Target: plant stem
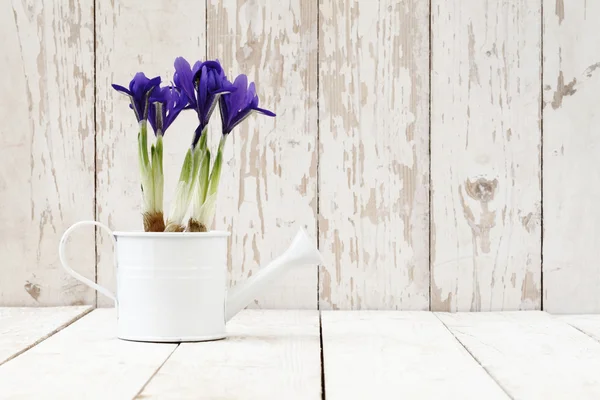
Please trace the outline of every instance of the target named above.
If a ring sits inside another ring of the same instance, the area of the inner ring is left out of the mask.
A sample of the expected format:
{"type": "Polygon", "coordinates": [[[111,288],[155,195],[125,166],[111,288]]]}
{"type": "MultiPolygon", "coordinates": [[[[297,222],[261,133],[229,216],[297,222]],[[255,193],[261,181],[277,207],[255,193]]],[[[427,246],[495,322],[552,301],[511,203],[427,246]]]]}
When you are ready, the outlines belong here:
{"type": "Polygon", "coordinates": [[[227,136],[223,135],[220,140],[217,154],[212,170],[210,174],[210,185],[208,193],[208,196],[212,195],[217,193],[221,175],[223,155],[223,150],[226,140],[227,136]]]}

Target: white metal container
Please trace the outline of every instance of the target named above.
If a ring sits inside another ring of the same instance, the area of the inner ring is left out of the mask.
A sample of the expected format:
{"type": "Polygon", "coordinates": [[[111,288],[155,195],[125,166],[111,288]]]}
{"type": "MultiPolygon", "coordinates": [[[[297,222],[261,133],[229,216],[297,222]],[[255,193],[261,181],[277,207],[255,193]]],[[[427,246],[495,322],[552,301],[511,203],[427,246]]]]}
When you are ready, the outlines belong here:
{"type": "Polygon", "coordinates": [[[220,339],[226,337],[225,322],[243,308],[261,292],[289,266],[321,263],[321,256],[302,228],[288,250],[246,282],[233,288],[228,296],[226,291],[227,263],[227,242],[228,232],[214,231],[203,233],[189,233],[113,232],[103,224],[93,221],[82,221],[73,225],[64,233],[59,246],[59,255],[64,268],[71,275],[114,300],[118,311],[117,337],[127,340],[158,342],[182,342],[220,339]],[[115,246],[115,259],[117,283],[116,295],[74,271],[66,262],[65,251],[66,240],[73,230],[83,225],[96,225],[106,230],[112,236],[115,246]]]}

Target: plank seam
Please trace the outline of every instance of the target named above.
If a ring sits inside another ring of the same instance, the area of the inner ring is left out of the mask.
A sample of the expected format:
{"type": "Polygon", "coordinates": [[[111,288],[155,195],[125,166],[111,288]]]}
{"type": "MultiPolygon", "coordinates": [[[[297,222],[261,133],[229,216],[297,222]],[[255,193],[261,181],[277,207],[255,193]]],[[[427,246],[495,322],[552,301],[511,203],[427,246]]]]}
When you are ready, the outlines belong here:
{"type": "MultiPolygon", "coordinates": [[[[316,105],[317,113],[316,151],[316,159],[317,163],[316,176],[317,185],[316,190],[316,195],[317,199],[316,206],[316,237],[317,247],[320,251],[320,189],[321,185],[320,178],[320,104],[320,2],[317,2],[316,29],[317,48],[316,61],[316,68],[317,80],[316,85],[317,97],[317,101],[316,105]]],[[[317,265],[317,286],[316,290],[317,302],[317,310],[320,310],[320,271],[321,265],[317,265]]]]}
{"type": "Polygon", "coordinates": [[[93,311],[96,307],[90,307],[86,310],[85,310],[50,332],[48,334],[44,335],[32,343],[21,350],[13,354],[7,358],[3,361],[0,361],[0,366],[1,366],[21,355],[57,333],[64,329],[93,311]]]}
{"type": "MultiPolygon", "coordinates": [[[[97,28],[96,23],[96,1],[93,1],[93,8],[92,16],[93,22],[93,100],[93,110],[94,140],[94,195],[93,209],[94,221],[97,221],[98,215],[97,209],[98,205],[97,200],[98,175],[97,173],[98,169],[97,144],[97,79],[96,75],[97,67],[97,53],[96,32],[97,28]]],[[[94,228],[94,282],[98,283],[98,237],[99,233],[97,225],[94,228]]],[[[94,290],[94,307],[97,307],[98,303],[98,292],[94,290]]]]}
{"type": "Polygon", "coordinates": [[[462,347],[473,359],[500,388],[511,400],[515,400],[510,394],[493,375],[477,358],[460,340],[434,311],[434,315],[446,329],[462,347]]]}
{"type": "Polygon", "coordinates": [[[322,314],[319,310],[319,325],[320,347],[320,356],[321,378],[321,399],[323,400],[327,399],[326,398],[325,377],[324,362],[323,339],[322,320],[322,314]]]}
{"type": "Polygon", "coordinates": [[[569,322],[563,320],[563,322],[580,332],[589,337],[595,341],[599,343],[600,343],[600,339],[599,339],[583,330],[569,322]]]}
{"type": "Polygon", "coordinates": [[[540,237],[540,290],[541,294],[540,299],[540,310],[544,311],[544,281],[543,277],[544,273],[544,167],[544,120],[543,116],[544,112],[544,93],[543,89],[544,81],[544,13],[543,0],[541,0],[540,7],[540,16],[541,20],[540,27],[540,111],[539,109],[540,116],[540,230],[541,228],[540,237]]]}
{"type": "Polygon", "coordinates": [[[168,356],[165,359],[157,368],[154,372],[148,379],[141,388],[136,394],[133,398],[134,399],[142,398],[141,396],[143,392],[147,386],[157,374],[170,358],[179,347],[181,343],[178,343],[168,356]]]}
{"type": "Polygon", "coordinates": [[[432,298],[431,294],[432,280],[432,261],[431,257],[432,235],[432,192],[431,187],[432,189],[431,156],[431,142],[432,132],[431,128],[432,90],[432,68],[433,64],[432,47],[433,36],[432,31],[432,0],[429,0],[429,14],[428,18],[429,28],[429,57],[428,102],[428,186],[429,215],[428,222],[428,250],[429,248],[428,257],[429,278],[428,293],[429,306],[427,310],[432,311],[432,298]]]}

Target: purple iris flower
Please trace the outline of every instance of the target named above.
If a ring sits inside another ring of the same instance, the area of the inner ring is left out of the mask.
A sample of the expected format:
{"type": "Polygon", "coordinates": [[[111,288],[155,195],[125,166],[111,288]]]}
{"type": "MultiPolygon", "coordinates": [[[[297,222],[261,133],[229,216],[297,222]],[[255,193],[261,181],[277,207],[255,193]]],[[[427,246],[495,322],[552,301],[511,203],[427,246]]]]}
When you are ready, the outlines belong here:
{"type": "Polygon", "coordinates": [[[151,79],[147,78],[143,72],[139,72],[134,76],[129,85],[129,89],[119,85],[112,84],[112,88],[130,97],[131,102],[130,107],[134,110],[138,122],[147,119],[148,115],[148,108],[149,98],[152,90],[160,84],[161,80],[160,75],[151,79]]]}
{"type": "Polygon", "coordinates": [[[227,135],[239,124],[254,112],[258,112],[268,116],[275,117],[274,113],[268,110],[258,107],[259,99],[256,93],[255,85],[252,81],[248,87],[248,80],[246,75],[241,74],[235,80],[233,84],[236,90],[224,95],[220,97],[220,109],[223,134],[227,135]]]}
{"type": "Polygon", "coordinates": [[[151,94],[149,101],[151,105],[149,111],[148,119],[156,135],[159,134],[163,135],[168,128],[177,117],[181,111],[185,109],[189,103],[187,96],[174,86],[166,86],[164,87],[156,87],[151,94]]]}
{"type": "Polygon", "coordinates": [[[174,65],[175,69],[174,80],[175,86],[185,93],[189,99],[189,104],[188,108],[192,108],[196,110],[199,120],[199,125],[194,136],[192,146],[195,146],[199,139],[203,130],[208,124],[213,111],[221,94],[228,93],[236,90],[234,86],[229,82],[218,60],[201,62],[196,62],[193,68],[190,65],[183,57],[178,57],[175,61],[174,65]]]}
{"type": "Polygon", "coordinates": [[[197,100],[196,91],[194,83],[194,76],[200,69],[202,63],[198,61],[194,64],[193,68],[190,66],[189,62],[182,57],[177,57],[174,63],[175,71],[173,78],[175,86],[184,94],[188,97],[189,103],[188,108],[197,110],[197,100]]]}

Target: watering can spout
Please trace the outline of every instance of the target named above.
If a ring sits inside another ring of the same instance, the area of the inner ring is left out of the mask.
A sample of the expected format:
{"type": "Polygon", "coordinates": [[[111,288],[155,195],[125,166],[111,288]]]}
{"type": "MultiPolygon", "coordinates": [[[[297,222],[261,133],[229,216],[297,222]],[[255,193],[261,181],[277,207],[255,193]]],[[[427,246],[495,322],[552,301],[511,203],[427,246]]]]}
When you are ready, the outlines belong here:
{"type": "Polygon", "coordinates": [[[291,268],[297,266],[316,264],[323,264],[323,259],[315,244],[310,238],[304,229],[300,228],[294,239],[288,249],[281,255],[266,266],[261,268],[258,273],[249,278],[244,282],[238,284],[229,290],[226,303],[226,322],[249,304],[253,300],[266,290],[268,286],[280,278],[291,268]]]}

